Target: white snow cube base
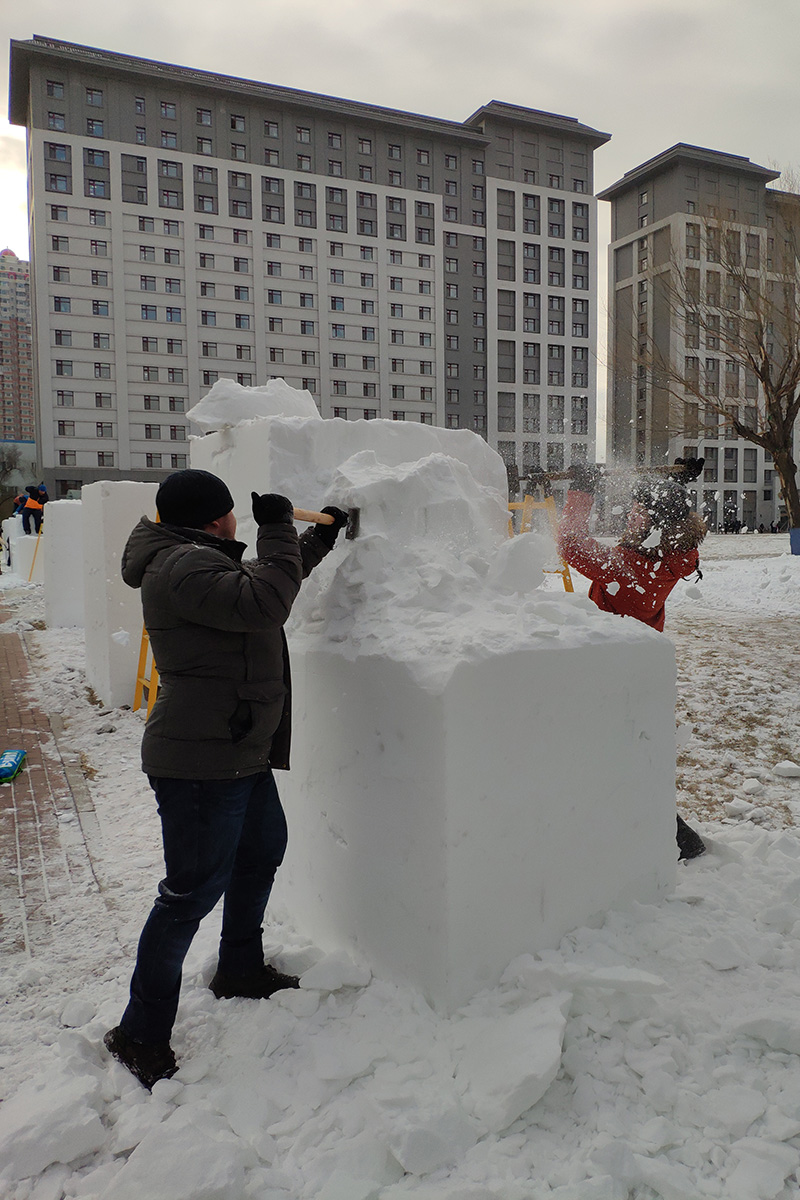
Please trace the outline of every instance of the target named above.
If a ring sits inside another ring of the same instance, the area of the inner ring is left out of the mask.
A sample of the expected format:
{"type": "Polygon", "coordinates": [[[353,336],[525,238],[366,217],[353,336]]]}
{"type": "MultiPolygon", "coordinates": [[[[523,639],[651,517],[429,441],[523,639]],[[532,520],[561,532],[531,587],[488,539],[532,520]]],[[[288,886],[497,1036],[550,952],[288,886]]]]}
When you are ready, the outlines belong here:
{"type": "Polygon", "coordinates": [[[441,692],[422,689],[404,664],[383,656],[349,658],[329,650],[292,648],[295,726],[292,771],[277,776],[290,828],[289,850],[275,888],[300,928],[325,949],[343,948],[367,961],[376,974],[418,987],[440,1011],[452,1011],[483,987],[496,984],[508,962],[519,954],[556,946],[565,933],[614,906],[658,900],[674,882],[676,870],[675,822],[674,655],[668,640],[651,638],[521,651],[458,666],[441,692]]]}

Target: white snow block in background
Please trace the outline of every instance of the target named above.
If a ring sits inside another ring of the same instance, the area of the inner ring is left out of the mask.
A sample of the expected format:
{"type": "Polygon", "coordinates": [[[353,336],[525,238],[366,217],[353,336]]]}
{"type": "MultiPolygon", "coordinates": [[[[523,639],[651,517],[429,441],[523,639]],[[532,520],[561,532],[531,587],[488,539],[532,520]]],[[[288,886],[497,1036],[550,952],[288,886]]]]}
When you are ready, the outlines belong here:
{"type": "Polygon", "coordinates": [[[45,528],[42,545],[45,611],[45,619],[48,627],[84,627],[84,585],[85,567],[83,551],[83,531],[82,508],[80,500],[49,501],[45,511],[45,528]]]}
{"type": "MultiPolygon", "coordinates": [[[[12,572],[24,581],[40,583],[43,579],[43,548],[47,535],[45,523],[40,539],[35,532],[25,535],[22,523],[22,516],[9,519],[13,522],[10,533],[11,543],[12,572]]],[[[33,520],[30,527],[34,529],[33,520]]]]}
{"type": "Polygon", "coordinates": [[[157,484],[131,481],[119,482],[101,481],[85,486],[82,491],[84,550],[86,662],[87,681],[106,705],[115,706],[132,703],[143,622],[140,593],[123,583],[120,572],[121,557],[129,535],[142,515],[154,518],[157,484]],[[128,633],[128,638],[111,636],[120,632],[128,633]]]}
{"type": "Polygon", "coordinates": [[[21,515],[10,516],[2,522],[3,550],[2,570],[17,574],[14,558],[14,549],[17,538],[24,536],[21,515]]]}

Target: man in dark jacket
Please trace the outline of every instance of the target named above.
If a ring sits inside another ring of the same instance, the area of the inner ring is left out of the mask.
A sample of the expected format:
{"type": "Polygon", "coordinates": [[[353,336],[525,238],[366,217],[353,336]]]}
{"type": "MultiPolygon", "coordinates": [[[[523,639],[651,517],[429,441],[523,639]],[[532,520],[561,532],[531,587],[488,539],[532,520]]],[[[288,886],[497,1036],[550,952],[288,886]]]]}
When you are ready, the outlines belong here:
{"type": "MultiPolygon", "coordinates": [[[[693,511],[684,483],[699,478],[705,459],[675,460],[675,478],[646,478],[634,490],[634,501],[624,534],[616,547],[605,546],[589,535],[588,521],[601,468],[585,465],[572,467],[572,480],[558,532],[558,549],[562,559],[592,581],[588,595],[602,611],[633,617],[659,631],[664,629],[666,599],[679,581],[699,569],[698,547],[707,533],[705,522],[693,511]]],[[[677,840],[680,860],[699,857],[706,847],[698,834],[677,815],[677,840]]]]}
{"type": "Polygon", "coordinates": [[[263,916],[275,874],[286,848],[286,825],[271,768],[288,768],[290,724],[289,657],[283,628],[303,578],[328,553],[347,518],[341,510],[329,508],[335,523],[315,526],[298,539],[290,501],[281,495],[252,495],[253,514],[258,526],[256,561],[242,563],[244,544],[234,540],[236,529],[231,493],[222,481],[206,471],[184,470],[167,477],[155,497],[161,524],[142,518],[129,538],[122,561],[123,580],[141,589],[144,617],[160,679],[159,694],[143,735],[142,764],[156,795],[162,826],[166,874],[140,939],[129,1002],[119,1025],[104,1036],[106,1046],[147,1088],[178,1069],[169,1041],[178,1006],[182,964],[200,922],[224,895],[218,969],[209,986],[217,997],[263,998],[298,982],[264,962],[261,937],[263,916]]]}

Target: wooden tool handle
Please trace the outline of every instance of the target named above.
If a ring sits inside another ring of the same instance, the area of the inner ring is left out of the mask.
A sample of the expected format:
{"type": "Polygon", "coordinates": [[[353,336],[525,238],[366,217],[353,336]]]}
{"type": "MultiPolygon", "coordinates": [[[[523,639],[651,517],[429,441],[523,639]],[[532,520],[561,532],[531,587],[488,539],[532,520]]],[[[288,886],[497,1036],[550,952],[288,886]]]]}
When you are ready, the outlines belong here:
{"type": "Polygon", "coordinates": [[[319,523],[325,525],[333,524],[335,519],[333,515],[326,513],[322,513],[298,508],[294,507],[293,512],[294,519],[311,523],[319,523]]]}

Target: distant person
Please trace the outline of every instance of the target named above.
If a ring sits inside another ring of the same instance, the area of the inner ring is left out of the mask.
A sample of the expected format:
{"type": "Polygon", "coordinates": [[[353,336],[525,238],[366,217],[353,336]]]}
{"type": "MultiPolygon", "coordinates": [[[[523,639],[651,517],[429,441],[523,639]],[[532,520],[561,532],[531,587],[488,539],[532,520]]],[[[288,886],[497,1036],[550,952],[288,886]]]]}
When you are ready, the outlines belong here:
{"type": "Polygon", "coordinates": [[[28,535],[32,532],[30,526],[32,520],[34,524],[36,534],[38,534],[42,525],[44,505],[48,498],[44,485],[28,485],[25,490],[27,494],[27,498],[22,510],[22,520],[24,533],[28,535]]]}
{"type": "MultiPolygon", "coordinates": [[[[605,612],[632,617],[661,632],[665,623],[665,601],[678,582],[696,572],[700,578],[698,548],[707,532],[704,520],[693,510],[684,484],[699,478],[705,459],[676,460],[676,477],[645,479],[634,488],[632,507],[620,542],[612,548],[601,544],[589,535],[588,523],[601,468],[587,464],[571,467],[572,479],[558,533],[558,549],[562,559],[592,581],[588,596],[605,612]]],[[[681,859],[695,858],[705,851],[703,840],[677,815],[677,840],[681,859]]]]}
{"type": "Polygon", "coordinates": [[[105,1034],[105,1047],[148,1088],[178,1069],[170,1040],[178,1006],[183,962],[201,921],[224,895],[218,968],[209,986],[216,997],[266,998],[282,988],[296,988],[299,980],[264,962],[262,924],[275,873],[284,856],[288,832],[272,769],[288,769],[291,712],[288,650],[283,628],[304,577],[329,553],[348,516],[339,509],[327,508],[334,524],[318,524],[298,538],[290,500],[278,494],[252,495],[252,511],[257,527],[257,559],[243,563],[244,544],[237,541],[232,495],[223,481],[207,471],[188,469],[171,474],[157,490],[158,523],[143,517],[129,537],[122,560],[122,577],[129,586],[141,589],[144,620],[160,676],[159,694],[143,734],[142,763],[156,796],[162,829],[166,873],[140,938],[129,1001],[119,1025],[105,1034]]]}

